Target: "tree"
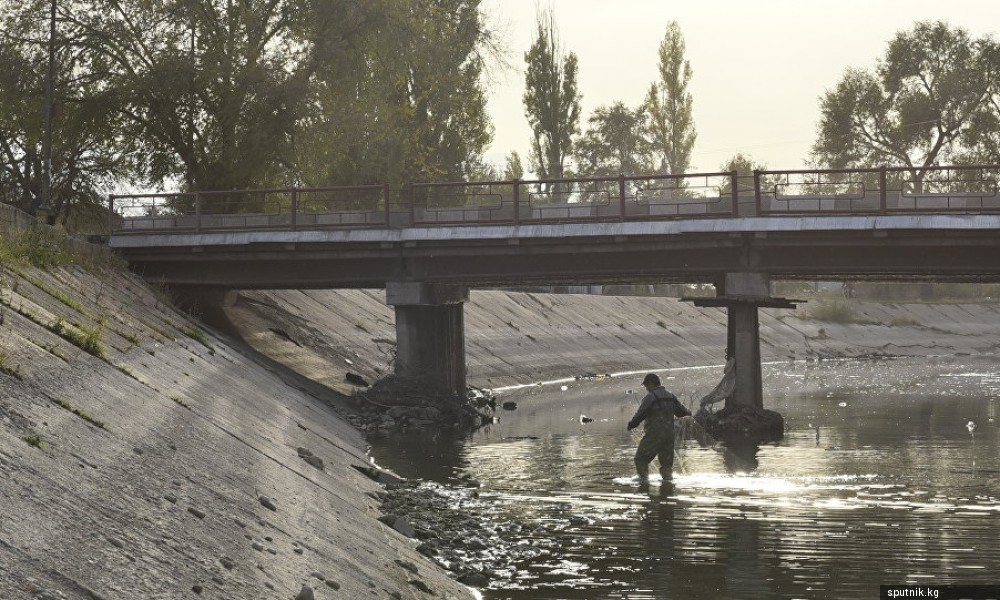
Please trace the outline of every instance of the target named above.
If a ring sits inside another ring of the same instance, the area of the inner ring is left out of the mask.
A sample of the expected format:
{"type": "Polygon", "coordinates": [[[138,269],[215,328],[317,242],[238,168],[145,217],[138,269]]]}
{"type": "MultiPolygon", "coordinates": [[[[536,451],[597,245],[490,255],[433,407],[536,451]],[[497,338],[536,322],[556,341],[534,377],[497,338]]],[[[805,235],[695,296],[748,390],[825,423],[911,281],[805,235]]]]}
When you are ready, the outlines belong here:
{"type": "Polygon", "coordinates": [[[993,75],[989,80],[991,85],[985,105],[983,110],[977,112],[970,121],[970,125],[965,132],[965,150],[958,157],[958,162],[976,164],[1000,164],[1000,45],[990,40],[980,42],[981,61],[988,67],[983,76],[993,75]]]}
{"type": "Polygon", "coordinates": [[[646,107],[650,116],[650,131],[655,149],[660,159],[660,171],[664,174],[680,175],[685,173],[690,165],[691,152],[697,136],[693,119],[693,99],[687,88],[692,76],[692,70],[688,61],[684,58],[686,46],[678,22],[671,21],[668,25],[666,34],[659,47],[659,81],[652,83],[646,98],[646,107]]]}
{"type": "Polygon", "coordinates": [[[504,179],[510,181],[523,179],[524,175],[524,168],[519,153],[516,151],[512,151],[506,156],[504,175],[504,179]]]}
{"type": "Polygon", "coordinates": [[[922,181],[927,167],[953,160],[962,153],[963,146],[971,141],[968,134],[971,125],[982,119],[984,113],[995,109],[990,100],[996,89],[998,70],[995,41],[988,37],[973,40],[965,29],[952,27],[942,22],[918,22],[911,31],[898,32],[873,70],[849,69],[839,83],[822,98],[819,134],[812,151],[814,162],[829,168],[860,168],[899,165],[908,167],[916,184],[922,181]]]}
{"type": "MultiPolygon", "coordinates": [[[[67,51],[77,58],[74,75],[83,81],[90,81],[122,127],[112,135],[104,136],[104,144],[121,149],[135,178],[148,184],[174,186],[189,190],[223,190],[293,184],[291,147],[295,126],[314,107],[312,89],[319,66],[351,52],[351,43],[377,19],[381,1],[369,3],[292,0],[169,0],[157,3],[144,0],[78,0],[60,3],[60,30],[66,39],[67,51]]],[[[18,9],[20,19],[28,16],[31,7],[18,9]]]]}
{"type": "MultiPolygon", "coordinates": [[[[76,229],[95,231],[106,223],[102,193],[113,181],[128,180],[129,176],[123,153],[127,140],[117,145],[104,143],[121,135],[121,122],[111,108],[108,95],[96,80],[81,73],[82,58],[70,49],[57,29],[54,58],[53,133],[51,182],[49,202],[55,219],[76,229]]],[[[0,7],[3,30],[0,34],[0,199],[32,214],[42,201],[42,173],[44,125],[43,117],[49,42],[49,4],[47,0],[0,7]]]]}
{"type": "Polygon", "coordinates": [[[553,14],[549,13],[537,16],[537,35],[525,58],[527,64],[525,92],[523,98],[525,113],[533,133],[529,161],[532,169],[540,179],[562,179],[565,174],[565,164],[573,149],[573,137],[579,133],[580,104],[581,96],[577,89],[578,60],[574,52],[564,56],[559,45],[553,14]]]}
{"type": "Polygon", "coordinates": [[[652,144],[649,138],[648,116],[642,106],[633,111],[619,101],[609,107],[600,106],[588,120],[588,129],[577,144],[577,152],[580,174],[589,177],[609,177],[621,174],[632,175],[650,172],[652,159],[652,144]]]}
{"type": "Polygon", "coordinates": [[[354,54],[337,61],[326,61],[319,74],[320,84],[317,94],[318,111],[304,119],[297,133],[296,160],[303,180],[312,185],[330,185],[387,182],[398,184],[408,181],[454,181],[483,177],[482,152],[492,139],[492,127],[486,112],[486,97],[481,83],[484,67],[493,49],[492,35],[483,22],[479,0],[398,0],[387,4],[380,15],[379,26],[366,32],[352,47],[354,54]]]}
{"type": "MultiPolygon", "coordinates": [[[[58,21],[61,43],[56,121],[57,179],[63,193],[92,190],[94,197],[118,183],[192,191],[423,180],[454,180],[483,176],[482,153],[492,134],[480,79],[495,44],[475,0],[59,0],[58,21]]],[[[5,200],[37,202],[42,68],[48,0],[0,3],[0,84],[0,153],[3,157],[0,181],[5,200]]],[[[247,203],[243,194],[219,196],[209,210],[261,210],[264,202],[247,203]]]]}
{"type": "MultiPolygon", "coordinates": [[[[720,172],[730,172],[735,171],[737,175],[737,190],[741,193],[753,192],[754,187],[754,181],[753,179],[755,171],[763,171],[767,169],[766,164],[756,162],[750,155],[738,152],[720,166],[720,172]]],[[[727,195],[731,193],[731,187],[728,181],[723,184],[721,192],[723,196],[727,195]]]]}

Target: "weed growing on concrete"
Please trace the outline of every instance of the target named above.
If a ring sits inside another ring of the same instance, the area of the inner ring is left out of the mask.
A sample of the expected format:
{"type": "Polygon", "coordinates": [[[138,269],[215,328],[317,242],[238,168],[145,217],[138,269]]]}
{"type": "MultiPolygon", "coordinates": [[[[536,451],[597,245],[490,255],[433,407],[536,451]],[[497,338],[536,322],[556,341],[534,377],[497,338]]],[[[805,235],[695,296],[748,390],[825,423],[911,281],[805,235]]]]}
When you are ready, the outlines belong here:
{"type": "Polygon", "coordinates": [[[847,301],[842,298],[823,298],[809,311],[809,316],[813,319],[828,322],[842,324],[850,324],[862,322],[861,320],[847,301]]]}
{"type": "Polygon", "coordinates": [[[70,308],[82,314],[86,314],[83,307],[79,301],[67,294],[50,286],[43,281],[22,270],[12,267],[12,271],[19,277],[27,281],[37,288],[59,301],[70,308]]]}
{"type": "Polygon", "coordinates": [[[206,335],[200,328],[194,325],[188,325],[183,331],[184,334],[198,342],[210,350],[215,350],[210,344],[206,335]]]}
{"type": "Polygon", "coordinates": [[[891,321],[889,325],[892,327],[921,326],[920,322],[910,317],[906,316],[895,316],[891,321]]]}
{"type": "Polygon", "coordinates": [[[667,329],[668,327],[666,323],[662,320],[658,320],[656,324],[660,327],[664,329],[667,329]]]}
{"type": "Polygon", "coordinates": [[[15,366],[8,363],[9,356],[5,353],[0,353],[0,372],[15,378],[19,380],[23,380],[25,373],[22,365],[19,363],[15,366]]]}
{"type": "Polygon", "coordinates": [[[140,342],[140,339],[137,334],[128,332],[115,327],[109,327],[109,329],[124,339],[128,341],[131,345],[135,346],[139,346],[140,342]]]}
{"type": "Polygon", "coordinates": [[[46,326],[49,330],[88,353],[94,356],[103,359],[107,357],[101,340],[101,329],[93,330],[88,329],[81,326],[68,327],[64,320],[60,317],[53,323],[46,326]]]}
{"type": "Polygon", "coordinates": [[[24,435],[21,439],[30,445],[40,449],[44,448],[45,443],[42,437],[38,434],[34,432],[29,432],[28,434],[24,435]]]}
{"type": "Polygon", "coordinates": [[[8,263],[30,264],[45,269],[73,262],[74,257],[65,236],[56,232],[40,228],[33,228],[28,230],[14,231],[0,239],[0,261],[8,263]]]}
{"type": "Polygon", "coordinates": [[[67,361],[67,358],[55,344],[51,344],[43,347],[45,350],[54,356],[64,361],[67,361]]]}
{"type": "Polygon", "coordinates": [[[132,371],[126,366],[122,365],[112,365],[118,370],[127,376],[141,383],[146,383],[141,379],[132,371]]]}
{"type": "Polygon", "coordinates": [[[93,417],[84,411],[72,406],[68,401],[57,399],[53,399],[54,402],[61,407],[79,417],[85,421],[101,429],[106,429],[106,424],[103,422],[93,417]]]}

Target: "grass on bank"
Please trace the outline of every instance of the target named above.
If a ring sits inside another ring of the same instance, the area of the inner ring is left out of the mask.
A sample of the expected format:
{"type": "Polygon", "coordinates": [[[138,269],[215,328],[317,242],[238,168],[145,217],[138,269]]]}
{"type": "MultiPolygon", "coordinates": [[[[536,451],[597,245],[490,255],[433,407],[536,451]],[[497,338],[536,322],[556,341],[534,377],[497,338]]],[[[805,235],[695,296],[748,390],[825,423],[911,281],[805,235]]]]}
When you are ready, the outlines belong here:
{"type": "Polygon", "coordinates": [[[5,353],[0,353],[0,372],[20,380],[24,379],[25,374],[23,366],[19,362],[15,367],[8,362],[9,356],[5,353]]]}
{"type": "Polygon", "coordinates": [[[66,322],[60,317],[53,323],[46,325],[48,329],[74,345],[97,358],[106,359],[106,353],[101,340],[102,332],[103,327],[93,330],[78,325],[72,326],[67,326],[66,322]]]}
{"type": "Polygon", "coordinates": [[[93,417],[84,411],[71,405],[69,402],[59,399],[52,399],[56,404],[87,422],[101,429],[106,429],[106,424],[103,422],[93,417]]]}
{"type": "Polygon", "coordinates": [[[214,349],[210,343],[204,331],[195,325],[190,324],[184,328],[183,333],[192,339],[199,342],[209,350],[214,352],[214,349]]]}
{"type": "Polygon", "coordinates": [[[877,325],[882,323],[862,317],[856,313],[850,302],[843,298],[839,297],[832,298],[823,298],[813,305],[808,313],[808,317],[815,320],[838,324],[858,324],[877,325]]]}
{"type": "Polygon", "coordinates": [[[80,251],[80,246],[74,247],[77,243],[67,237],[67,232],[60,227],[49,228],[40,226],[26,229],[12,229],[4,232],[0,240],[0,263],[7,265],[33,266],[47,270],[63,265],[77,265],[90,270],[111,268],[117,270],[124,270],[128,267],[123,259],[105,249],[96,249],[92,251],[80,251]]]}
{"type": "Polygon", "coordinates": [[[21,437],[21,439],[30,445],[40,449],[43,449],[45,445],[44,439],[37,433],[33,432],[30,432],[21,437]]]}

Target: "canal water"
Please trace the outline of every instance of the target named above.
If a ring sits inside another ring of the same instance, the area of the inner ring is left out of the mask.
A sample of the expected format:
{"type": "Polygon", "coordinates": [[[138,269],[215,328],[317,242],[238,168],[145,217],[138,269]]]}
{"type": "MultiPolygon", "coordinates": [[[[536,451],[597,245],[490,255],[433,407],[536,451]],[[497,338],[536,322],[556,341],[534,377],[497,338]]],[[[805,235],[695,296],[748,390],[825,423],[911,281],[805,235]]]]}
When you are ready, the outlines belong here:
{"type": "MultiPolygon", "coordinates": [[[[740,449],[688,439],[676,462],[673,484],[638,487],[631,458],[637,445],[625,428],[641,397],[641,374],[574,380],[502,392],[501,399],[518,403],[515,411],[498,411],[498,422],[464,438],[395,436],[372,447],[374,460],[407,476],[424,479],[459,503],[473,500],[497,526],[504,544],[533,549],[493,571],[483,597],[496,599],[597,598],[878,598],[879,584],[1000,584],[1000,359],[954,358],[768,364],[764,373],[766,406],[786,416],[786,435],[782,442],[740,449]]],[[[722,376],[719,367],[661,371],[665,386],[691,405],[722,376]]]]}

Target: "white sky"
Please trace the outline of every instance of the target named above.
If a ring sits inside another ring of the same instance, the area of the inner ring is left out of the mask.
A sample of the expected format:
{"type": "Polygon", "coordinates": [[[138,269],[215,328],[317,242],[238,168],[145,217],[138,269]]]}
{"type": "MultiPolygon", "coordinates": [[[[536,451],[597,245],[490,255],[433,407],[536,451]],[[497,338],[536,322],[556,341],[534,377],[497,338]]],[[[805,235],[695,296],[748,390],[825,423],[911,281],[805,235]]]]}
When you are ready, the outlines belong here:
{"type": "MultiPolygon", "coordinates": [[[[910,29],[917,20],[943,20],[968,29],[973,37],[1000,32],[1000,0],[540,0],[553,9],[564,52],[575,52],[579,59],[578,85],[582,95],[582,129],[594,108],[620,100],[636,108],[657,75],[657,51],[670,19],[678,22],[684,36],[693,77],[689,88],[693,96],[695,124],[698,134],[693,153],[691,171],[713,171],[739,151],[774,169],[802,168],[815,137],[819,116],[819,97],[838,82],[846,67],[872,67],[896,31],[910,29]]],[[[502,168],[507,153],[517,149],[526,167],[531,133],[523,111],[524,55],[534,39],[538,0],[483,0],[489,25],[500,30],[512,69],[495,75],[488,85],[489,109],[495,128],[494,142],[486,152],[486,160],[502,168]]]]}

